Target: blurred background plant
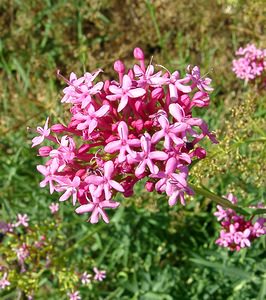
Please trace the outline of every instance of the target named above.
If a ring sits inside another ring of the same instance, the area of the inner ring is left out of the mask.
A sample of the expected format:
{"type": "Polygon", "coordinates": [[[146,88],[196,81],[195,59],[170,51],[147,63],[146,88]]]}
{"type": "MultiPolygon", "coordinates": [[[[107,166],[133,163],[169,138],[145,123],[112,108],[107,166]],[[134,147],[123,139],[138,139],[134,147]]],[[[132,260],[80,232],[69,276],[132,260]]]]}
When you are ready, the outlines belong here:
{"type": "MultiPolygon", "coordinates": [[[[99,67],[106,71],[103,76],[116,76],[111,71],[113,61],[119,58],[131,65],[133,48],[139,46],[156,61],[171,69],[183,70],[188,64],[199,65],[213,80],[212,102],[204,117],[212,128],[216,129],[221,144],[210,147],[207,158],[193,167],[191,181],[203,184],[218,194],[235,193],[244,207],[263,201],[265,193],[266,92],[253,85],[244,85],[231,70],[235,51],[240,47],[252,42],[259,48],[266,48],[265,26],[266,22],[265,0],[248,1],[226,0],[209,1],[205,0],[179,1],[172,0],[136,1],[76,1],[56,0],[35,1],[1,0],[0,5],[0,165],[0,179],[1,219],[8,223],[15,219],[17,213],[27,213],[40,235],[48,235],[50,245],[57,249],[54,253],[56,271],[74,281],[75,272],[96,266],[103,267],[108,275],[103,283],[79,288],[83,299],[245,299],[265,299],[266,292],[265,257],[265,238],[255,242],[252,248],[233,254],[218,248],[214,243],[218,236],[218,225],[213,214],[215,207],[208,200],[201,197],[193,198],[185,208],[178,207],[168,208],[166,199],[137,189],[134,197],[123,201],[126,205],[118,210],[109,225],[91,226],[72,214],[72,209],[64,204],[60,205],[60,224],[53,230],[54,218],[47,207],[57,198],[38,188],[40,178],[34,167],[41,162],[30,148],[31,135],[26,129],[44,121],[48,115],[59,121],[67,114],[59,103],[62,84],[56,77],[57,68],[66,76],[72,71],[80,75],[86,70],[92,71],[99,67]]],[[[35,299],[63,299],[62,292],[64,277],[60,283],[48,267],[38,264],[40,276],[36,276],[34,267],[21,274],[19,268],[8,276],[11,283],[13,274],[20,277],[21,285],[7,287],[1,294],[1,299],[22,299],[33,278],[36,285],[35,299]]],[[[11,250],[17,241],[4,234],[1,243],[1,265],[8,263],[7,256],[15,255],[11,250]]],[[[32,239],[22,232],[20,239],[32,239]]]]}

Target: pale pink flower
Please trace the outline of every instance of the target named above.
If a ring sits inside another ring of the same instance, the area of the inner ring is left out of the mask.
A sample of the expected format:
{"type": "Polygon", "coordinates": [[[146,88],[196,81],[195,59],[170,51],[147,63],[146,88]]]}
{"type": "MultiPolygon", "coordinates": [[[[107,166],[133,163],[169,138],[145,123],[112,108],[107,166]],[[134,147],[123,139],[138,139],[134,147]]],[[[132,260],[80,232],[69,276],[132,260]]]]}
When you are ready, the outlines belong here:
{"type": "Polygon", "coordinates": [[[24,227],[28,227],[29,218],[27,214],[18,214],[17,217],[17,221],[14,226],[16,227],[20,226],[20,225],[24,227]]]}
{"type": "Polygon", "coordinates": [[[91,104],[86,111],[82,112],[84,113],[78,112],[78,113],[74,115],[74,119],[78,121],[77,129],[80,130],[88,129],[88,133],[92,133],[95,128],[97,127],[98,123],[98,119],[105,115],[108,111],[109,109],[109,105],[104,105],[96,111],[95,112],[95,107],[91,104]]]}
{"type": "Polygon", "coordinates": [[[179,137],[178,138],[178,133],[183,132],[185,132],[188,126],[186,124],[182,123],[176,123],[172,125],[169,124],[168,118],[163,115],[158,118],[158,121],[162,129],[161,130],[154,133],[151,140],[152,143],[155,144],[164,137],[164,145],[165,149],[170,150],[171,148],[172,143],[176,145],[181,146],[184,144],[184,140],[179,137]]]}
{"type": "MultiPolygon", "coordinates": [[[[214,214],[221,223],[222,229],[220,233],[220,237],[216,240],[216,244],[220,245],[221,247],[225,247],[231,250],[239,251],[243,248],[250,247],[252,241],[262,235],[266,234],[266,230],[265,226],[266,218],[259,218],[252,225],[252,219],[248,220],[243,216],[238,215],[233,209],[227,208],[223,208],[218,205],[217,207],[218,211],[214,213],[214,214]]],[[[239,201],[232,193],[228,193],[226,197],[231,203],[235,204],[239,201]]]]}
{"type": "Polygon", "coordinates": [[[56,187],[56,190],[60,192],[65,191],[63,195],[59,198],[59,201],[65,201],[70,197],[72,196],[72,201],[74,206],[75,205],[77,200],[77,196],[78,188],[81,182],[79,177],[77,176],[75,176],[72,181],[68,178],[63,178],[57,181],[61,185],[58,187],[56,187]]]}
{"type": "Polygon", "coordinates": [[[190,81],[190,77],[186,77],[182,79],[180,79],[180,75],[178,71],[175,71],[170,75],[170,79],[168,80],[169,88],[169,94],[172,101],[176,102],[179,97],[178,92],[187,93],[191,92],[192,90],[190,86],[184,85],[190,81]]]}
{"type": "Polygon", "coordinates": [[[227,211],[228,210],[225,210],[222,206],[218,205],[217,206],[218,211],[217,211],[213,214],[216,216],[218,221],[220,221],[224,219],[228,216],[227,211]]]}
{"type": "Polygon", "coordinates": [[[10,285],[10,283],[7,279],[7,273],[4,273],[3,277],[0,279],[0,289],[5,289],[6,287],[10,285]]]}
{"type": "Polygon", "coordinates": [[[50,204],[49,208],[52,214],[54,214],[58,212],[59,210],[59,204],[57,203],[51,203],[51,206],[50,204]]]}
{"type": "Polygon", "coordinates": [[[59,166],[59,162],[58,159],[54,158],[51,162],[50,160],[50,165],[46,166],[39,165],[37,166],[37,170],[45,176],[45,178],[44,180],[40,182],[40,187],[45,187],[49,182],[50,189],[50,193],[52,194],[55,188],[53,182],[54,180],[55,182],[57,178],[55,174],[57,171],[59,166]]]}
{"type": "Polygon", "coordinates": [[[67,294],[70,300],[81,300],[81,298],[79,294],[79,291],[73,291],[75,292],[70,292],[67,294]]]}
{"type": "Polygon", "coordinates": [[[104,270],[99,270],[98,268],[94,267],[93,270],[95,274],[94,279],[95,280],[99,281],[103,281],[106,277],[106,271],[104,270]]]}
{"type": "Polygon", "coordinates": [[[91,279],[92,275],[87,273],[88,272],[84,272],[81,276],[80,279],[83,285],[85,285],[91,282],[91,279]]]}
{"type": "Polygon", "coordinates": [[[233,60],[233,67],[232,69],[238,78],[245,80],[246,84],[248,81],[255,80],[256,78],[260,78],[265,80],[265,76],[263,76],[263,74],[266,70],[266,49],[260,49],[256,48],[254,44],[249,44],[244,48],[240,48],[236,53],[237,56],[241,56],[238,58],[233,60]]]}
{"type": "Polygon", "coordinates": [[[36,131],[40,134],[40,136],[34,137],[32,140],[32,147],[34,147],[40,144],[44,141],[44,138],[49,136],[50,134],[50,129],[48,129],[48,127],[49,117],[48,117],[43,128],[38,126],[36,131]]]}
{"type": "Polygon", "coordinates": [[[212,80],[209,78],[205,77],[205,78],[201,76],[200,72],[200,68],[197,66],[193,67],[191,71],[190,69],[190,65],[188,68],[189,74],[186,75],[191,79],[192,83],[193,81],[192,88],[196,86],[202,92],[206,91],[208,92],[213,91],[213,88],[211,87],[210,86],[212,80]]]}

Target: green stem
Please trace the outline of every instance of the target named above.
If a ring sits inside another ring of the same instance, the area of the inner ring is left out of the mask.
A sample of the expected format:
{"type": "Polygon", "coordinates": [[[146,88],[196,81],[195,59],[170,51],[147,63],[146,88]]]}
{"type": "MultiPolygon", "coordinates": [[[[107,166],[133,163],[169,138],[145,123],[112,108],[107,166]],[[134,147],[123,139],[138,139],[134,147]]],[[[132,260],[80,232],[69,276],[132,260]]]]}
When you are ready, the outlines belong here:
{"type": "Polygon", "coordinates": [[[230,208],[239,213],[242,215],[244,215],[249,216],[250,214],[245,210],[233,204],[228,200],[217,195],[203,187],[200,187],[193,184],[190,184],[190,186],[195,192],[195,193],[206,197],[212,200],[218,204],[224,207],[230,208]]]}

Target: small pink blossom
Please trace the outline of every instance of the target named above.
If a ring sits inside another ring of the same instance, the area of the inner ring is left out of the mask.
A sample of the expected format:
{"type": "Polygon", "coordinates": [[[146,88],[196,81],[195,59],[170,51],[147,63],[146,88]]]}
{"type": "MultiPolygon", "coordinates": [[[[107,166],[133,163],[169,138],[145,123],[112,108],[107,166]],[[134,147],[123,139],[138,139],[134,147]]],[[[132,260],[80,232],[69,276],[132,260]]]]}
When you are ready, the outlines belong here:
{"type": "Polygon", "coordinates": [[[16,227],[20,226],[20,225],[24,227],[28,227],[29,218],[27,214],[18,214],[17,217],[17,221],[14,226],[16,227]]]}
{"type": "Polygon", "coordinates": [[[121,88],[115,85],[110,85],[109,90],[115,95],[110,95],[106,98],[112,101],[119,99],[120,99],[120,103],[117,110],[119,112],[123,110],[127,104],[129,100],[129,96],[131,98],[137,98],[143,96],[146,92],[146,90],[142,88],[133,88],[131,79],[128,75],[124,75],[121,88]]]}
{"type": "Polygon", "coordinates": [[[67,294],[70,300],[81,300],[81,298],[79,294],[79,291],[73,291],[75,292],[70,292],[67,294]]]}
{"type": "Polygon", "coordinates": [[[88,272],[84,272],[81,276],[80,279],[83,285],[85,285],[91,282],[91,279],[92,275],[87,273],[88,272]]]}
{"type": "Polygon", "coordinates": [[[60,192],[65,191],[63,195],[59,198],[59,201],[65,201],[70,197],[72,196],[72,201],[74,206],[75,205],[77,200],[77,194],[78,188],[80,184],[80,178],[77,176],[75,176],[72,181],[68,178],[63,178],[57,181],[61,184],[60,185],[56,190],[60,192]]]}
{"type": "Polygon", "coordinates": [[[6,287],[10,285],[10,283],[7,279],[7,273],[4,273],[3,277],[0,279],[0,289],[5,289],[6,287]]]}
{"type": "Polygon", "coordinates": [[[51,206],[50,204],[49,208],[52,214],[54,214],[58,212],[59,210],[59,204],[57,203],[51,203],[51,206]]]}
{"type": "Polygon", "coordinates": [[[49,183],[50,189],[50,193],[52,194],[55,188],[54,185],[53,181],[55,181],[57,180],[56,173],[58,169],[59,165],[59,162],[57,158],[54,158],[50,163],[48,166],[44,166],[40,165],[37,166],[37,170],[45,176],[45,178],[44,180],[40,182],[40,187],[43,187],[47,185],[47,183],[49,183]]]}
{"type": "Polygon", "coordinates": [[[128,136],[128,128],[127,124],[123,121],[121,121],[118,126],[118,133],[120,140],[118,140],[112,141],[107,144],[104,149],[107,153],[113,153],[119,150],[118,161],[120,164],[126,160],[126,153],[128,153],[134,157],[135,156],[135,152],[130,148],[133,147],[139,147],[141,143],[138,139],[129,139],[128,136]]]}
{"type": "Polygon", "coordinates": [[[48,127],[49,117],[48,117],[43,128],[38,126],[36,131],[41,135],[37,137],[34,137],[32,140],[32,147],[34,147],[40,144],[44,141],[45,137],[48,137],[50,134],[50,129],[48,129],[48,127]]]}
{"type": "Polygon", "coordinates": [[[91,199],[88,204],[84,204],[79,207],[76,209],[76,213],[81,214],[91,212],[91,216],[89,220],[92,223],[98,223],[100,215],[103,218],[104,222],[109,223],[109,219],[104,209],[109,208],[113,208],[111,209],[117,208],[120,204],[120,203],[110,200],[104,200],[106,199],[101,200],[96,196],[95,195],[96,188],[91,185],[90,186],[90,193],[92,198],[92,202],[91,199]]]}
{"type": "Polygon", "coordinates": [[[104,270],[99,270],[98,268],[94,267],[93,270],[95,274],[94,279],[94,280],[99,281],[103,281],[106,277],[106,271],[104,270]]]}

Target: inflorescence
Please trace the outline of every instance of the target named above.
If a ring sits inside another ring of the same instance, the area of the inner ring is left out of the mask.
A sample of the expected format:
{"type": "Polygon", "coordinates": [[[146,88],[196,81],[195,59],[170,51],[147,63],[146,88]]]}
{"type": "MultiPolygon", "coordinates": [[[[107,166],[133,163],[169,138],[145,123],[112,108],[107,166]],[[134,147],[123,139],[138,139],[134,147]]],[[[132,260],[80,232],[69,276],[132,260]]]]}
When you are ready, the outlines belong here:
{"type": "Polygon", "coordinates": [[[126,197],[130,197],[133,193],[133,187],[139,180],[146,179],[145,187],[150,193],[154,190],[160,193],[166,193],[169,198],[168,202],[171,206],[179,202],[185,206],[185,194],[192,195],[193,191],[188,184],[188,167],[194,159],[203,159],[206,155],[205,149],[197,145],[206,135],[213,143],[217,143],[214,134],[209,131],[206,123],[200,118],[192,117],[192,111],[194,107],[208,107],[210,100],[209,96],[211,79],[201,76],[199,67],[188,66],[186,75],[182,78],[177,70],[171,73],[160,65],[160,71],[155,71],[155,67],[150,63],[146,68],[144,60],[144,52],[139,48],[134,48],[134,57],[139,62],[126,72],[124,63],[119,60],[114,63],[114,70],[118,73],[119,81],[111,80],[95,82],[97,76],[103,71],[99,70],[93,73],[85,73],[80,79],[72,72],[69,81],[58,72],[58,76],[64,80],[68,86],[63,90],[64,96],[61,102],[70,104],[71,121],[66,125],[56,124],[48,128],[49,117],[43,128],[37,127],[38,135],[32,141],[32,147],[36,146],[47,140],[51,141],[56,147],[44,146],[39,149],[39,156],[50,158],[45,165],[38,165],[37,170],[45,176],[40,184],[41,188],[49,184],[50,192],[63,192],[58,201],[64,201],[72,197],[73,205],[81,204],[76,210],[77,214],[91,213],[89,221],[96,224],[101,216],[107,224],[109,220],[105,208],[118,208],[120,203],[113,200],[116,193],[120,192],[126,197]]]}
{"type": "Polygon", "coordinates": [[[265,75],[266,67],[266,49],[260,49],[256,48],[254,44],[249,44],[244,48],[239,48],[237,52],[236,50],[236,55],[240,57],[239,58],[233,60],[233,70],[238,78],[245,80],[246,82],[254,80],[257,78],[260,78],[265,81],[266,79],[266,73],[265,75]]]}
{"type": "MultiPolygon", "coordinates": [[[[250,247],[252,241],[261,236],[266,234],[266,229],[265,225],[266,219],[262,217],[258,218],[254,221],[250,218],[248,219],[241,215],[239,215],[233,210],[229,208],[224,208],[217,204],[217,210],[214,214],[221,223],[222,229],[220,232],[220,237],[215,241],[219,246],[228,248],[233,251],[235,250],[238,251],[242,248],[250,247]]],[[[238,200],[231,192],[225,197],[233,204],[237,204],[238,200]]],[[[265,208],[262,206],[258,206],[258,208],[265,208]]]]}

